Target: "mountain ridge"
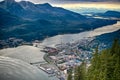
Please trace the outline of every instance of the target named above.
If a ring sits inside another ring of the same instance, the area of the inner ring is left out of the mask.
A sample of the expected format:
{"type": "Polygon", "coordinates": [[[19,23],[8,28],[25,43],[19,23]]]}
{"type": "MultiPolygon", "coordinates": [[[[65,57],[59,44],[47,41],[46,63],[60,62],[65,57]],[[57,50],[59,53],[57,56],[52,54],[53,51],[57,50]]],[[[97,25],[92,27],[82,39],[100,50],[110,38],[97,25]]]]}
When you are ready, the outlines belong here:
{"type": "Polygon", "coordinates": [[[63,19],[62,18],[69,20],[70,18],[71,20],[74,19],[80,20],[81,19],[85,19],[85,16],[83,16],[77,13],[61,8],[56,7],[52,7],[49,3],[41,4],[35,4],[31,2],[27,1],[16,2],[13,0],[11,1],[13,2],[9,3],[10,0],[7,0],[0,2],[0,6],[5,6],[5,9],[11,13],[20,17],[30,19],[45,19],[47,18],[48,20],[53,19],[55,19],[56,20],[55,16],[59,17],[57,19],[61,18],[59,19],[63,19]],[[46,18],[44,18],[45,16],[46,18]]]}
{"type": "MultiPolygon", "coordinates": [[[[1,8],[0,17],[0,23],[1,21],[0,30],[0,36],[1,34],[0,40],[2,40],[8,42],[8,39],[12,37],[19,39],[23,39],[25,41],[32,42],[30,41],[38,40],[42,40],[46,38],[46,36],[54,36],[60,34],[76,33],[80,33],[80,32],[89,30],[97,28],[102,26],[111,25],[117,23],[117,21],[115,20],[93,19],[95,18],[85,18],[87,17],[80,14],[67,10],[63,8],[58,7],[54,7],[47,3],[45,4],[35,4],[24,1],[22,3],[18,2],[14,2],[14,0],[13,1],[10,6],[9,4],[9,7],[5,7],[6,5],[4,1],[0,2],[0,10],[1,8]],[[27,3],[29,4],[26,4],[27,3]],[[4,13],[6,14],[3,14],[4,13]]],[[[11,0],[6,0],[6,1],[10,1],[11,0]]]]}
{"type": "Polygon", "coordinates": [[[103,13],[97,13],[93,14],[95,15],[103,17],[114,18],[120,18],[120,12],[118,11],[109,10],[103,13]]]}
{"type": "Polygon", "coordinates": [[[108,11],[103,14],[105,16],[111,17],[115,17],[120,18],[120,12],[116,11],[108,11]]]}

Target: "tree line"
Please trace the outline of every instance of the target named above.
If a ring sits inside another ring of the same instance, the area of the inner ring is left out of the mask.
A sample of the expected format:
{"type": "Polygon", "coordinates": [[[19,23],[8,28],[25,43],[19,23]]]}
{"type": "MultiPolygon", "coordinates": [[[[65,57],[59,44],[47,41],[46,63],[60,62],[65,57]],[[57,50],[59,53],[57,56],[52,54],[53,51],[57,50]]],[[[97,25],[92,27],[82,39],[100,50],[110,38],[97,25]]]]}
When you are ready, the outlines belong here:
{"type": "Polygon", "coordinates": [[[66,80],[120,80],[120,43],[118,39],[115,39],[113,43],[111,48],[105,49],[99,52],[98,49],[98,48],[97,46],[93,55],[93,58],[91,60],[91,64],[88,68],[85,61],[83,61],[83,63],[79,66],[75,68],[73,73],[69,73],[68,75],[68,79],[66,80]],[[74,76],[71,75],[74,73],[74,76]]]}

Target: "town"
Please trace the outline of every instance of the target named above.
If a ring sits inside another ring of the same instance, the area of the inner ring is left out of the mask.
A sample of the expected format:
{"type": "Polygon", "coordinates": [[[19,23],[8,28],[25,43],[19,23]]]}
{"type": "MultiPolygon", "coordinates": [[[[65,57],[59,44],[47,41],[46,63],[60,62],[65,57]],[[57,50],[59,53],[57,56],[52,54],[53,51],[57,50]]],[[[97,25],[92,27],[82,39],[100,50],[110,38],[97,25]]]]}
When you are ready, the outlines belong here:
{"type": "Polygon", "coordinates": [[[101,50],[105,48],[107,46],[103,43],[99,44],[99,41],[97,41],[96,42],[95,37],[87,37],[85,38],[84,38],[80,40],[74,42],[72,41],[68,43],[66,43],[62,42],[62,39],[61,42],[62,43],[55,44],[54,47],[47,46],[45,45],[41,45],[41,41],[37,40],[33,41],[34,42],[28,43],[26,42],[21,39],[9,38],[10,39],[5,41],[7,42],[1,41],[0,42],[2,43],[6,43],[6,45],[4,44],[5,47],[16,47],[18,45],[33,45],[35,47],[41,48],[42,46],[42,49],[40,49],[40,52],[44,52],[45,53],[44,57],[43,57],[45,61],[43,62],[30,63],[30,64],[35,66],[42,70],[48,74],[50,78],[55,77],[59,79],[60,80],[66,80],[68,75],[69,70],[70,70],[80,65],[84,62],[85,62],[88,68],[90,65],[90,61],[93,55],[95,47],[99,45],[99,50],[101,50]],[[10,45],[12,46],[9,46],[10,45]]]}
{"type": "MultiPolygon", "coordinates": [[[[47,53],[44,56],[44,58],[46,62],[44,63],[40,63],[37,67],[44,71],[51,76],[55,76],[61,80],[66,80],[68,75],[69,70],[75,68],[77,66],[81,65],[83,61],[86,63],[87,67],[90,66],[90,59],[91,59],[94,52],[95,47],[99,44],[98,43],[97,41],[94,41],[94,37],[88,37],[90,38],[85,38],[75,42],[69,43],[65,43],[61,42],[60,44],[56,44],[54,48],[53,47],[49,47],[45,46],[44,47],[41,51],[47,53]]],[[[39,41],[35,41],[33,46],[38,47],[40,47],[40,45],[39,41]]],[[[102,47],[100,46],[105,46],[104,44],[102,44],[98,46],[102,47]]]]}

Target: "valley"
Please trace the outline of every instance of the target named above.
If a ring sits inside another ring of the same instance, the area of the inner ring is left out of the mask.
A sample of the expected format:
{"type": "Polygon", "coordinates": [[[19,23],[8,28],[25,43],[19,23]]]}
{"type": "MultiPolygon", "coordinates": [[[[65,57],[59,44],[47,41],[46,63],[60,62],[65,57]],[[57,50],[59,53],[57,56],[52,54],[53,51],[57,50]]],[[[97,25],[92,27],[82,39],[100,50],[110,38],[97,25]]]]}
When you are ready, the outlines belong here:
{"type": "MultiPolygon", "coordinates": [[[[64,8],[55,6],[49,3],[37,4],[29,1],[4,0],[0,2],[0,79],[7,80],[44,80],[89,80],[93,79],[96,80],[100,77],[93,76],[95,77],[88,79],[85,77],[93,77],[85,74],[92,74],[97,75],[91,72],[101,69],[99,63],[105,66],[108,64],[109,66],[105,67],[105,71],[111,67],[115,70],[117,74],[119,64],[118,66],[119,61],[119,57],[115,56],[119,54],[120,28],[120,12],[115,10],[115,11],[103,9],[98,9],[98,13],[96,12],[97,8],[81,8],[83,12],[78,13],[78,11],[71,9],[68,10],[64,8]],[[117,53],[114,55],[107,54],[113,52],[117,53]],[[117,57],[115,62],[114,64],[114,57],[117,57]],[[94,70],[94,66],[99,65],[99,66],[95,67],[96,70],[94,70]],[[107,61],[107,58],[111,60],[111,61],[107,61]],[[113,63],[108,63],[112,61],[113,63]],[[90,73],[87,73],[87,69],[88,71],[90,73]],[[94,61],[92,60],[97,59],[94,61]],[[90,71],[88,70],[93,69],[90,71]],[[115,68],[114,66],[115,63],[115,68]]],[[[99,71],[102,73],[102,70],[99,71]]],[[[116,79],[119,77],[115,78],[116,79]]],[[[106,78],[106,74],[105,77],[106,78]]]]}

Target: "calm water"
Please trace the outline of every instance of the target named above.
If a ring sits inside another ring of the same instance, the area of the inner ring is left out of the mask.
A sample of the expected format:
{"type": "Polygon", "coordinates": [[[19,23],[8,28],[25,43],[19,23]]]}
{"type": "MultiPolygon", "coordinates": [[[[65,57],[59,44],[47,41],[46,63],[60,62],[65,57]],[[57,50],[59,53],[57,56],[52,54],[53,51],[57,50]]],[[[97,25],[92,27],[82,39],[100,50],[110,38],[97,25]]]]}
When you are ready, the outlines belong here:
{"type": "Polygon", "coordinates": [[[50,80],[47,74],[41,70],[31,65],[20,60],[15,59],[11,58],[5,57],[0,56],[0,80],[50,80]]]}
{"type": "MultiPolygon", "coordinates": [[[[32,47],[28,47],[22,46],[23,47],[19,47],[15,49],[9,49],[11,50],[7,49],[2,50],[1,49],[2,53],[7,53],[1,56],[8,56],[6,57],[0,57],[0,80],[57,80],[56,78],[50,79],[49,79],[47,74],[44,72],[33,66],[28,64],[29,62],[33,61],[31,62],[39,61],[43,61],[43,59],[38,58],[38,54],[40,50],[41,49],[37,49],[32,47]],[[23,61],[18,60],[14,59],[11,59],[14,58],[15,58],[23,60],[23,61]],[[12,50],[14,52],[9,52],[12,50]],[[24,54],[24,56],[20,56],[23,54],[24,54]],[[12,57],[12,58],[6,58],[8,57],[12,57]],[[21,51],[24,53],[20,53],[21,51]],[[33,53],[37,52],[36,53],[36,54],[33,53]],[[27,62],[28,62],[28,63],[24,63],[27,62]],[[31,50],[32,48],[32,52],[31,50]],[[16,53],[17,51],[17,55],[16,53]],[[18,51],[19,49],[19,52],[18,51]],[[32,58],[33,57],[35,58],[32,58]],[[26,62],[23,62],[24,61],[26,62]]],[[[74,42],[82,39],[86,37],[92,37],[107,33],[113,32],[118,30],[119,28],[120,30],[120,22],[116,22],[118,23],[113,25],[104,26],[100,28],[94,29],[96,30],[88,31],[76,34],[70,34],[58,35],[53,37],[47,38],[41,43],[39,44],[42,45],[46,46],[50,46],[54,47],[57,44],[63,43],[74,42]]],[[[39,56],[43,57],[43,54],[41,53],[42,55],[39,56]]]]}
{"type": "Polygon", "coordinates": [[[64,43],[74,42],[82,39],[86,37],[92,37],[107,33],[113,32],[119,30],[120,28],[120,22],[119,20],[116,24],[112,25],[104,26],[100,28],[95,29],[95,30],[83,32],[76,34],[70,34],[58,35],[53,37],[47,38],[41,43],[41,45],[53,47],[57,44],[60,44],[61,42],[64,43]]]}

